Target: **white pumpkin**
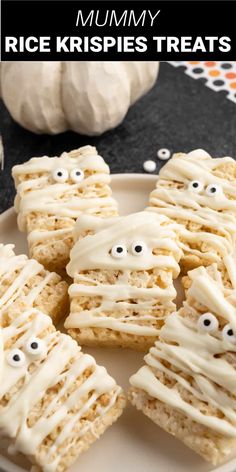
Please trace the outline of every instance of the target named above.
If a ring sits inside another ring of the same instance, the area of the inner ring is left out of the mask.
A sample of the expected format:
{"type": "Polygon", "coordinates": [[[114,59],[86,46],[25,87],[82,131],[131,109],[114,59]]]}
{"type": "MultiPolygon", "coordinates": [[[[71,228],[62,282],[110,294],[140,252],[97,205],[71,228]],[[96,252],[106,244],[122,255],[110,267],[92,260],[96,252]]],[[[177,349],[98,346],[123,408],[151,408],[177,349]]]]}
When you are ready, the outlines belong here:
{"type": "Polygon", "coordinates": [[[86,135],[97,135],[116,126],[121,123],[131,105],[154,85],[158,72],[159,62],[10,62],[2,62],[1,67],[0,88],[3,101],[14,119],[25,128],[36,133],[43,133],[56,134],[70,129],[86,135]]]}

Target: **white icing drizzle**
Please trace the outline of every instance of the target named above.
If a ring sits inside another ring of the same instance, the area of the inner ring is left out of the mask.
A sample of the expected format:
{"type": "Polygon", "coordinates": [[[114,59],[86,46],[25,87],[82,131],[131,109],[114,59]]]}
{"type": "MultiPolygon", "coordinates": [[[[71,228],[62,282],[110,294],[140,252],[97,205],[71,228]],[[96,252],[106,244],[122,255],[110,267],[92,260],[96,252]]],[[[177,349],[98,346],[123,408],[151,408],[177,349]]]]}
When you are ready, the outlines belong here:
{"type": "Polygon", "coordinates": [[[170,223],[165,216],[149,212],[141,212],[129,216],[106,219],[92,217],[88,215],[82,215],[76,223],[75,232],[77,239],[86,229],[94,233],[77,241],[71,252],[71,260],[67,267],[68,274],[74,278],[74,284],[68,289],[71,300],[85,296],[90,298],[99,297],[101,301],[98,307],[88,310],[78,312],[71,312],[65,323],[65,328],[77,328],[94,327],[107,328],[136,335],[151,336],[157,336],[159,331],[155,326],[159,311],[163,309],[170,310],[175,309],[172,300],[176,297],[176,292],[172,282],[163,288],[158,286],[150,287],[135,286],[130,284],[129,278],[132,271],[139,271],[140,283],[145,275],[145,271],[154,269],[166,271],[171,271],[175,278],[179,272],[178,260],[181,254],[176,241],[176,235],[177,225],[170,223]],[[95,280],[90,276],[80,272],[85,270],[110,270],[119,272],[114,284],[106,284],[95,280]],[[126,248],[124,257],[118,258],[112,257],[112,248],[116,245],[126,248]],[[136,240],[138,244],[142,244],[145,249],[141,255],[134,254],[133,244],[136,240]],[[155,250],[165,251],[169,254],[154,254],[155,250]]]}
{"type": "Polygon", "coordinates": [[[236,206],[236,182],[227,180],[222,177],[213,175],[213,171],[221,164],[234,164],[234,160],[230,157],[218,158],[211,158],[211,156],[202,150],[196,150],[187,154],[177,154],[162,168],[157,179],[157,186],[150,196],[151,211],[155,210],[175,220],[202,225],[210,229],[213,233],[201,230],[188,229],[184,226],[180,226],[181,246],[186,254],[191,253],[201,257],[200,249],[189,247],[195,243],[200,241],[207,244],[209,249],[204,254],[210,262],[221,262],[221,259],[231,252],[235,244],[236,233],[235,228],[236,206]],[[214,196],[209,196],[206,191],[207,186],[211,184],[216,184],[217,188],[219,187],[223,190],[214,196]],[[203,189],[199,193],[189,190],[190,183],[196,180],[203,185],[203,189]],[[176,188],[169,186],[169,182],[183,184],[183,188],[176,188]],[[212,247],[217,253],[213,252],[212,247]]]}
{"type": "Polygon", "coordinates": [[[27,342],[30,338],[39,336],[52,325],[51,318],[35,309],[27,309],[13,320],[9,327],[2,328],[2,335],[4,346],[12,339],[17,339],[12,347],[23,350],[26,360],[24,365],[17,368],[10,366],[7,362],[8,349],[4,350],[1,357],[2,367],[0,371],[0,401],[9,391],[13,392],[8,403],[0,405],[0,436],[11,438],[10,453],[20,452],[30,456],[37,455],[40,461],[39,465],[44,472],[52,472],[56,471],[62,457],[68,450],[68,440],[72,442],[94,427],[95,423],[113,406],[121,390],[103,367],[97,366],[94,358],[89,355],[80,353],[80,349],[70,337],[53,330],[44,335],[43,339],[47,349],[41,353],[40,360],[32,371],[32,358],[25,349],[27,342]],[[82,425],[79,432],[73,432],[73,428],[88,411],[91,407],[96,406],[97,399],[104,393],[110,394],[110,400],[105,407],[100,406],[94,421],[88,421],[82,425]],[[28,421],[38,402],[45,397],[46,391],[61,382],[61,386],[56,394],[54,393],[49,401],[43,414],[30,426],[28,421]],[[58,425],[62,425],[60,433],[53,441],[46,455],[39,455],[38,450],[43,442],[58,425]],[[92,369],[92,373],[75,388],[69,392],[77,378],[81,376],[86,369],[92,369]],[[19,380],[23,380],[22,384],[18,389],[12,390],[19,380]],[[72,411],[81,404],[77,413],[72,411]]]}
{"type": "Polygon", "coordinates": [[[71,232],[73,225],[69,218],[76,219],[82,212],[95,213],[109,210],[117,211],[117,204],[114,199],[109,196],[103,197],[99,197],[99,190],[94,187],[92,196],[87,198],[82,195],[75,195],[78,190],[82,190],[89,187],[102,184],[108,186],[110,182],[109,168],[101,156],[97,155],[95,150],[89,146],[83,151],[73,151],[69,153],[64,153],[59,157],[50,157],[33,158],[24,164],[13,167],[13,175],[17,189],[17,196],[15,200],[15,208],[18,214],[18,224],[21,231],[27,231],[27,215],[37,212],[54,215],[59,219],[68,219],[67,223],[67,227],[55,231],[39,230],[34,230],[30,233],[29,242],[32,243],[42,242],[51,237],[61,238],[71,232]],[[94,173],[75,183],[71,178],[71,171],[79,168],[84,172],[89,171],[94,173]],[[55,182],[52,177],[56,169],[65,169],[68,175],[68,179],[63,183],[55,182]],[[18,184],[19,176],[31,175],[29,179],[18,184]]]}
{"type": "MultiPolygon", "coordinates": [[[[208,427],[216,432],[227,436],[236,437],[236,368],[224,354],[228,353],[235,358],[236,345],[225,341],[220,327],[213,333],[198,329],[197,319],[183,316],[180,311],[169,316],[160,331],[160,338],[145,357],[146,365],[130,378],[131,385],[145,391],[153,397],[175,408],[195,421],[208,427]],[[224,418],[209,413],[204,414],[197,406],[183,399],[177,389],[177,385],[181,385],[198,400],[205,402],[220,411],[224,418]],[[172,388],[165,385],[155,376],[155,369],[162,372],[177,382],[172,388]],[[168,361],[169,368],[164,365],[163,361],[168,361]]],[[[230,324],[231,328],[236,332],[236,307],[231,304],[232,299],[228,295],[230,291],[225,289],[209,276],[205,268],[201,267],[190,272],[192,284],[189,290],[185,304],[184,312],[189,311],[197,315],[197,311],[189,305],[190,301],[195,300],[206,307],[206,312],[212,313],[220,320],[230,324]]]]}
{"type": "MultiPolygon", "coordinates": [[[[26,255],[15,255],[13,250],[14,246],[12,245],[6,245],[0,244],[0,286],[8,279],[14,276],[15,279],[9,287],[5,289],[0,299],[0,309],[5,309],[9,306],[20,296],[22,296],[22,291],[29,281],[35,276],[41,274],[44,270],[43,266],[33,259],[28,259],[26,255]],[[14,272],[16,271],[18,272],[16,278],[14,272]]],[[[30,289],[24,300],[31,306],[46,286],[55,275],[52,273],[46,272],[41,281],[30,289]]]]}

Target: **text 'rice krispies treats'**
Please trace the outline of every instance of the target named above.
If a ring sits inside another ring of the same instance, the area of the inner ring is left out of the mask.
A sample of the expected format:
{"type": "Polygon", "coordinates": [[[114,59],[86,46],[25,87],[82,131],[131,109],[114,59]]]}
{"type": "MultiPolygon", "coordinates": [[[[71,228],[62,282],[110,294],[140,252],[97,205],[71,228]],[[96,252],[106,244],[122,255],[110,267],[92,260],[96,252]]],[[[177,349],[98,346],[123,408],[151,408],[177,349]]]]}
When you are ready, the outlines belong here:
{"type": "Polygon", "coordinates": [[[183,442],[207,460],[215,464],[223,461],[226,457],[236,446],[236,338],[236,290],[224,287],[221,277],[221,273],[213,266],[196,268],[189,273],[190,283],[186,301],[181,309],[168,317],[160,333],[160,338],[145,357],[145,365],[135,374],[130,378],[131,388],[129,394],[129,401],[157,424],[183,442]]]}
{"type": "Polygon", "coordinates": [[[224,271],[224,257],[230,254],[233,250],[235,245],[236,225],[236,163],[231,157],[213,158],[203,150],[196,150],[186,154],[182,153],[176,154],[163,166],[157,178],[156,188],[151,192],[149,203],[152,211],[156,210],[159,214],[163,214],[180,224],[180,246],[183,251],[183,256],[180,262],[181,271],[185,273],[189,270],[202,265],[206,266],[216,262],[220,270],[224,271]]]}
{"type": "Polygon", "coordinates": [[[70,152],[65,152],[59,157],[47,157],[33,158],[24,164],[13,167],[12,172],[17,192],[15,203],[15,208],[18,215],[18,226],[21,231],[27,232],[30,255],[41,263],[48,269],[64,273],[65,267],[69,260],[69,253],[73,243],[73,229],[77,218],[85,212],[103,217],[117,215],[117,204],[111,195],[109,168],[93,146],[85,146],[70,152]]]}
{"type": "Polygon", "coordinates": [[[76,224],[75,231],[78,240],[71,252],[71,260],[67,267],[68,274],[75,280],[69,290],[71,301],[70,313],[65,323],[66,328],[71,336],[83,345],[112,347],[119,346],[142,350],[147,350],[153,343],[157,336],[166,316],[175,309],[174,301],[176,294],[172,279],[178,276],[179,270],[178,261],[182,255],[177,243],[177,226],[164,216],[149,212],[141,212],[129,216],[104,219],[83,215],[76,224]]]}
{"type": "Polygon", "coordinates": [[[105,368],[97,365],[93,357],[82,353],[76,342],[68,336],[55,330],[49,317],[36,309],[29,308],[23,303],[19,311],[19,304],[12,305],[10,309],[0,315],[0,437],[9,439],[9,454],[22,453],[36,466],[35,470],[57,472],[65,471],[75,460],[86,449],[120,416],[125,405],[125,400],[121,388],[117,386],[113,378],[109,376],[105,368]]]}
{"type": "Polygon", "coordinates": [[[36,260],[30,259],[25,255],[16,255],[14,251],[14,245],[6,245],[0,244],[0,310],[7,309],[16,299],[25,297],[26,304],[39,309],[50,315],[55,324],[68,313],[69,305],[68,290],[68,286],[66,282],[62,280],[58,274],[49,272],[40,264],[36,260]]]}

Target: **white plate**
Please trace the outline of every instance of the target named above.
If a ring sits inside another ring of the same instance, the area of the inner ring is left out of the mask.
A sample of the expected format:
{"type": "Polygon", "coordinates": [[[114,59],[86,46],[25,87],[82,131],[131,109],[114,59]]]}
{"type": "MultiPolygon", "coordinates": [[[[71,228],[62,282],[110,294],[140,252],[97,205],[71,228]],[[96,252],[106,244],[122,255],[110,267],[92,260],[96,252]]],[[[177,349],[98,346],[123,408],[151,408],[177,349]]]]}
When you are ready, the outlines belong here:
{"type": "MultiPolygon", "coordinates": [[[[156,426],[141,413],[129,405],[122,416],[87,452],[83,454],[69,472],[90,472],[96,469],[99,472],[121,472],[125,471],[134,472],[190,472],[208,472],[212,471],[219,472],[236,472],[236,458],[231,460],[219,468],[215,468],[204,462],[201,458],[175,439],[156,426]]],[[[156,178],[154,175],[121,174],[112,176],[112,186],[114,195],[119,201],[121,214],[126,214],[144,209],[147,204],[149,192],[154,188],[156,178]]],[[[109,371],[123,387],[127,389],[129,376],[136,371],[142,363],[143,354],[132,351],[113,349],[84,349],[83,350],[95,356],[98,362],[106,366],[109,371]]],[[[0,241],[6,243],[15,243],[17,253],[27,251],[25,235],[18,232],[14,210],[10,209],[0,216],[0,241]]],[[[16,458],[16,466],[11,460],[0,455],[0,469],[9,472],[22,472],[30,469],[23,458],[16,458]]],[[[5,447],[1,441],[0,448],[5,447]]]]}

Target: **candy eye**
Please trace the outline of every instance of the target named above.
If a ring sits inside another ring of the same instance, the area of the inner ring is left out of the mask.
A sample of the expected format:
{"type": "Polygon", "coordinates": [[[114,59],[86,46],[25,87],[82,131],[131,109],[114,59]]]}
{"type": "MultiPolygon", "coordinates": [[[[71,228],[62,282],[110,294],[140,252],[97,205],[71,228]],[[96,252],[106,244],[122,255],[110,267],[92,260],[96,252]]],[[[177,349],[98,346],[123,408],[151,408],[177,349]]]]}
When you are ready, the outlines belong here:
{"type": "Polygon", "coordinates": [[[236,337],[233,330],[230,325],[231,324],[226,324],[228,325],[225,325],[222,332],[223,338],[226,342],[232,343],[236,343],[236,337]]]}
{"type": "Polygon", "coordinates": [[[203,186],[202,182],[195,180],[193,181],[191,181],[188,186],[188,190],[193,191],[191,192],[199,193],[203,190],[203,186]]]}
{"type": "Polygon", "coordinates": [[[136,241],[132,243],[131,250],[132,254],[136,256],[140,256],[146,253],[147,251],[147,247],[145,242],[143,241],[136,241]]]}
{"type": "Polygon", "coordinates": [[[25,361],[25,355],[21,350],[17,349],[13,349],[8,353],[7,358],[7,363],[13,367],[21,367],[24,365],[25,361]]]}
{"type": "Polygon", "coordinates": [[[157,151],[157,157],[162,160],[168,160],[170,158],[171,154],[169,149],[165,148],[162,148],[157,151]]]}
{"type": "Polygon", "coordinates": [[[77,168],[76,168],[71,171],[70,176],[73,182],[76,183],[81,182],[84,178],[84,173],[81,169],[77,168]]]}
{"type": "Polygon", "coordinates": [[[33,337],[29,339],[26,345],[26,349],[27,353],[34,356],[38,356],[39,355],[44,351],[45,347],[44,343],[41,339],[36,337],[33,337]]]}
{"type": "Polygon", "coordinates": [[[216,184],[211,184],[207,186],[206,190],[206,194],[209,196],[214,196],[218,195],[222,193],[222,187],[221,189],[220,185],[216,184]]]}
{"type": "Polygon", "coordinates": [[[111,252],[112,257],[117,258],[122,258],[126,256],[127,254],[127,249],[125,245],[119,244],[114,246],[113,245],[111,252]]]}
{"type": "Polygon", "coordinates": [[[67,170],[62,168],[58,168],[53,171],[52,176],[54,180],[55,181],[59,183],[65,183],[68,179],[69,175],[67,170]]]}
{"type": "Polygon", "coordinates": [[[219,324],[217,318],[211,313],[207,312],[199,317],[198,322],[198,328],[201,330],[209,332],[212,332],[217,330],[219,324]]]}

